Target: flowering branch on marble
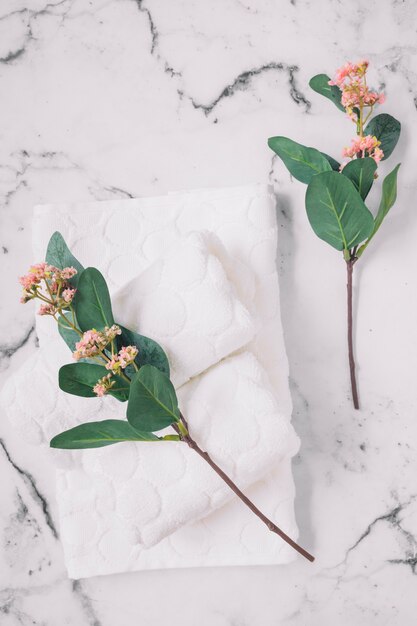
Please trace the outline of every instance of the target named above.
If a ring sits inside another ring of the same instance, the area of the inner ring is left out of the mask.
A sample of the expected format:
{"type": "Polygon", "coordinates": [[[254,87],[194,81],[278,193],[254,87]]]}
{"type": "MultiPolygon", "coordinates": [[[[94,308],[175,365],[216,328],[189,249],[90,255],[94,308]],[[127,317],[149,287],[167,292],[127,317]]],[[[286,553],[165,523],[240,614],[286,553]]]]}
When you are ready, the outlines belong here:
{"type": "Polygon", "coordinates": [[[385,95],[368,87],[366,78],[369,62],[364,60],[356,64],[348,62],[337,70],[333,79],[324,74],[314,75],[309,84],[312,89],[330,100],[355,124],[356,135],[349,146],[343,149],[342,156],[349,159],[341,164],[330,156],[314,148],[304,146],[282,136],[272,137],[268,140],[268,145],[282,160],[293,177],[308,185],[305,200],[308,218],[315,234],[337,250],[342,251],[347,270],[347,328],[349,365],[353,405],[359,410],[359,401],[353,345],[353,268],[377,232],[396,200],[399,163],[383,180],[380,204],[375,216],[364,203],[378,175],[377,170],[379,163],[391,155],[399,139],[401,128],[400,122],[390,115],[383,113],[371,118],[375,105],[385,103],[385,95]]]}
{"type": "Polygon", "coordinates": [[[65,449],[97,448],[127,441],[144,442],[183,442],[203,459],[241,500],[267,527],[308,560],[314,562],[314,557],[294,541],[270,519],[265,516],[191,436],[188,424],[179,407],[176,391],[170,379],[170,369],[167,357],[161,346],[153,340],[128,329],[115,322],[108,288],[103,275],[95,268],[84,269],[68,248],[60,233],[54,233],[49,242],[45,261],[32,266],[26,275],[19,278],[23,288],[22,303],[38,299],[41,303],[38,314],[52,317],[57,324],[60,335],[71,350],[76,363],[64,365],[59,371],[59,386],[64,392],[87,398],[110,395],[122,402],[127,402],[126,420],[112,419],[81,424],[57,435],[50,442],[51,447],[65,449]],[[155,434],[169,427],[174,431],[161,435],[155,434]]]}

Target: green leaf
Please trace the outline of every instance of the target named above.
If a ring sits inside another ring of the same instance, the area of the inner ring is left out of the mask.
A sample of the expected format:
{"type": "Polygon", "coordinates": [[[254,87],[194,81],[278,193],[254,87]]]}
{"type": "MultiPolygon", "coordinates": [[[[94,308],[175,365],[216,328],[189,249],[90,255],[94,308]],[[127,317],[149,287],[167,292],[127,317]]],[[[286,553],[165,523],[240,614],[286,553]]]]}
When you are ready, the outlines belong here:
{"type": "Polygon", "coordinates": [[[329,85],[330,77],[325,74],[319,74],[311,78],[309,82],[310,87],[315,91],[320,94],[332,101],[337,107],[337,108],[345,113],[345,109],[341,103],[341,97],[342,93],[340,89],[335,85],[329,85]]]}
{"type": "Polygon", "coordinates": [[[381,143],[380,147],[384,153],[383,160],[387,159],[393,151],[398,141],[401,130],[401,123],[389,114],[379,114],[369,121],[364,130],[365,135],[369,135],[376,136],[381,143]]]}
{"type": "Polygon", "coordinates": [[[150,365],[145,365],[136,373],[131,382],[131,386],[127,411],[127,417],[130,424],[135,428],[141,431],[157,431],[166,427],[179,420],[180,415],[176,393],[174,388],[168,377],[155,367],[150,365]]]}
{"type": "Polygon", "coordinates": [[[74,330],[70,328],[65,325],[67,319],[72,322],[72,315],[69,311],[58,317],[58,330],[60,335],[72,352],[74,352],[76,348],[75,345],[80,339],[80,335],[74,330]]]}
{"type": "Polygon", "coordinates": [[[400,165],[399,163],[384,179],[382,187],[382,194],[379,209],[374,221],[374,227],[369,239],[357,250],[357,256],[360,257],[363,253],[378,230],[386,216],[396,201],[397,193],[397,176],[400,165]]]}
{"type": "Polygon", "coordinates": [[[389,211],[395,203],[397,196],[397,177],[399,168],[401,164],[398,164],[384,179],[382,187],[382,195],[380,205],[377,214],[375,218],[373,236],[379,228],[389,211]]]}
{"type": "Polygon", "coordinates": [[[325,172],[314,177],[308,187],[306,194],[306,207],[309,220],[312,227],[317,236],[325,241],[338,250],[347,250],[358,244],[368,237],[372,231],[373,225],[373,216],[367,208],[352,182],[346,177],[336,172],[325,172]]]}
{"type": "Polygon", "coordinates": [[[328,160],[332,170],[339,172],[341,164],[336,160],[332,157],[323,152],[320,153],[328,160]]]}
{"type": "Polygon", "coordinates": [[[309,183],[316,174],[331,170],[331,166],[327,158],[319,151],[313,148],[307,147],[295,142],[287,137],[272,137],[268,139],[268,145],[282,160],[291,174],[298,180],[304,183],[309,183]]]}
{"type": "MultiPolygon", "coordinates": [[[[98,380],[110,373],[104,366],[92,363],[84,363],[80,362],[62,366],[59,371],[59,387],[66,393],[83,397],[97,397],[93,389],[98,380]]],[[[113,375],[111,379],[115,381],[114,387],[110,388],[108,393],[121,401],[126,401],[129,396],[129,383],[120,376],[113,375]]]]}
{"type": "Polygon", "coordinates": [[[110,419],[96,422],[85,423],[63,432],[57,435],[51,440],[50,445],[53,448],[68,449],[76,449],[97,448],[127,441],[158,441],[163,440],[152,433],[138,432],[126,421],[110,419]]]}
{"type": "Polygon", "coordinates": [[[105,279],[96,268],[90,267],[83,271],[79,279],[77,297],[74,302],[74,306],[78,324],[81,330],[84,331],[94,328],[101,331],[106,326],[110,327],[114,323],[109,292],[105,279]]]}
{"type": "Polygon", "coordinates": [[[377,168],[377,165],[374,159],[370,157],[355,159],[346,164],[342,171],[342,174],[349,178],[353,183],[363,199],[366,198],[371,188],[374,181],[374,175],[377,168]]]}
{"type": "MultiPolygon", "coordinates": [[[[168,359],[162,347],[154,340],[130,330],[120,325],[119,325],[123,333],[117,337],[117,341],[119,349],[123,346],[129,345],[133,345],[137,346],[139,351],[135,361],[136,365],[139,367],[149,364],[154,366],[169,377],[170,375],[170,371],[168,359]]],[[[129,369],[128,375],[135,372],[129,369]]]]}
{"type": "Polygon", "coordinates": [[[84,268],[74,256],[73,256],[60,232],[55,232],[51,237],[48,244],[46,254],[46,262],[60,269],[67,267],[73,267],[77,270],[77,274],[68,281],[74,286],[77,287],[80,276],[84,268]]]}

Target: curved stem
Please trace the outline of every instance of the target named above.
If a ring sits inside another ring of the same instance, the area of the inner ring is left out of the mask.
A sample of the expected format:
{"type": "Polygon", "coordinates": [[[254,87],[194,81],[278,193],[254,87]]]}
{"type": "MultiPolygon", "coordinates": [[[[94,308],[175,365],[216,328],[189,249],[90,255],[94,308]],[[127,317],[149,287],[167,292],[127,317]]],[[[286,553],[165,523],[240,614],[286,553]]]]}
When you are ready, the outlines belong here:
{"type": "Polygon", "coordinates": [[[347,269],[347,324],[348,346],[349,363],[351,386],[353,403],[355,409],[359,409],[359,403],[355,369],[356,369],[354,356],[353,341],[353,266],[357,259],[355,256],[346,261],[347,269]]]}
{"type": "Polygon", "coordinates": [[[202,450],[190,435],[188,431],[188,426],[185,419],[181,414],[181,421],[177,424],[173,424],[173,427],[180,436],[180,439],[186,443],[192,449],[207,463],[230,488],[247,507],[265,524],[270,531],[275,533],[280,536],[283,540],[305,558],[311,562],[316,559],[312,555],[294,541],[273,522],[262,513],[255,505],[237,486],[229,477],[213,460],[207,452],[202,450]],[[183,434],[185,430],[188,434],[183,434]]]}

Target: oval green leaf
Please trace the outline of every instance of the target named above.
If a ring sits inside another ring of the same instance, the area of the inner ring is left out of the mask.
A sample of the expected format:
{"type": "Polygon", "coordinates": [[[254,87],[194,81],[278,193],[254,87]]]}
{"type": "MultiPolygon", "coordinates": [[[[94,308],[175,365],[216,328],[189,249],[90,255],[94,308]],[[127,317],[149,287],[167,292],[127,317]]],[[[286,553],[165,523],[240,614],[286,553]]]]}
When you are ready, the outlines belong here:
{"type": "Polygon", "coordinates": [[[174,388],[168,377],[155,367],[150,365],[145,365],[136,373],[131,382],[127,413],[127,417],[130,424],[135,428],[141,431],[150,431],[152,432],[160,430],[179,420],[180,415],[176,393],[174,388]]]}
{"type": "Polygon", "coordinates": [[[110,327],[114,322],[109,291],[105,280],[101,273],[95,268],[89,267],[83,271],[79,279],[78,286],[77,296],[74,302],[74,306],[78,324],[82,332],[94,328],[101,331],[106,326],[110,327]]]}
{"type": "Polygon", "coordinates": [[[397,177],[399,168],[401,164],[398,164],[385,178],[383,182],[381,199],[378,211],[374,221],[374,227],[369,239],[357,250],[357,257],[361,256],[380,227],[383,221],[395,202],[397,197],[397,177]]]}
{"type": "Polygon", "coordinates": [[[112,419],[99,422],[93,422],[82,424],[57,435],[50,441],[51,448],[70,449],[85,449],[102,447],[122,442],[131,441],[158,441],[163,440],[151,433],[138,432],[126,421],[112,419]]]}
{"type": "Polygon", "coordinates": [[[378,230],[386,216],[396,201],[397,195],[397,177],[399,168],[401,164],[398,164],[384,179],[382,187],[382,195],[378,211],[375,219],[373,235],[378,230]]]}
{"type": "MultiPolygon", "coordinates": [[[[91,363],[80,362],[62,366],[59,371],[59,387],[66,393],[83,397],[98,397],[93,390],[93,388],[99,379],[110,373],[104,366],[91,363]]],[[[119,376],[113,374],[112,379],[116,382],[113,388],[109,389],[108,393],[121,401],[126,401],[129,396],[129,383],[119,376]]]]}
{"type": "Polygon", "coordinates": [[[307,189],[306,196],[306,207],[309,220],[312,227],[317,236],[325,241],[338,250],[347,250],[359,244],[371,234],[373,226],[373,216],[367,208],[352,182],[346,177],[334,171],[319,174],[313,178],[307,189]]]}
{"type": "MultiPolygon", "coordinates": [[[[170,375],[170,371],[168,359],[162,347],[154,340],[130,330],[120,325],[119,325],[123,333],[117,337],[118,347],[130,345],[135,345],[138,349],[138,354],[135,360],[136,365],[139,367],[146,365],[153,365],[169,377],[170,375]]],[[[128,373],[134,373],[133,368],[130,368],[128,373]]]]}
{"type": "Polygon", "coordinates": [[[69,282],[74,286],[77,287],[80,276],[84,269],[80,263],[73,255],[69,249],[64,239],[60,233],[57,230],[51,237],[48,244],[46,254],[46,262],[60,269],[67,267],[73,267],[77,270],[77,274],[71,278],[69,282]]]}
{"type": "Polygon", "coordinates": [[[339,172],[340,170],[341,164],[336,160],[332,157],[323,152],[320,153],[328,160],[332,170],[339,172]]]}
{"type": "Polygon", "coordinates": [[[325,74],[318,74],[311,78],[309,82],[309,86],[316,92],[332,101],[337,107],[341,111],[345,112],[345,109],[341,103],[341,97],[342,93],[340,89],[335,85],[329,85],[330,77],[325,74]]]}
{"type": "Polygon", "coordinates": [[[381,143],[380,147],[384,153],[383,160],[387,159],[393,151],[398,141],[401,130],[401,123],[389,114],[380,114],[371,119],[364,130],[365,135],[371,135],[376,136],[381,143]]]}
{"type": "Polygon", "coordinates": [[[332,168],[327,158],[319,151],[313,148],[304,146],[288,138],[279,136],[277,137],[272,137],[268,139],[268,145],[282,160],[291,174],[295,178],[301,182],[308,184],[314,176],[321,172],[330,171],[332,168]]]}
{"type": "Polygon", "coordinates": [[[345,165],[341,173],[352,181],[362,198],[362,200],[366,198],[372,186],[377,165],[374,159],[370,157],[366,157],[364,158],[354,159],[345,165]]]}

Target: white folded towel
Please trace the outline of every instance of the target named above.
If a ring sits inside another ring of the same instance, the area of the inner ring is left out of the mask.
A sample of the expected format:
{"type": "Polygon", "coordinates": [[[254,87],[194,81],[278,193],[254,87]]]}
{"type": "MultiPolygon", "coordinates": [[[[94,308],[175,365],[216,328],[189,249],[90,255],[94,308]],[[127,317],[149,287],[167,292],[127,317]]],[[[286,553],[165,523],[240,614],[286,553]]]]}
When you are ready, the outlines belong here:
{"type": "MultiPolygon", "coordinates": [[[[232,283],[228,280],[219,257],[209,251],[208,242],[213,246],[215,238],[204,233],[192,233],[185,237],[180,246],[173,247],[159,259],[129,282],[113,296],[113,310],[117,322],[144,335],[157,339],[166,352],[170,363],[172,383],[178,387],[247,343],[254,337],[255,329],[252,318],[235,294],[232,283]]],[[[219,250],[220,242],[216,242],[219,250]]]]}
{"type": "MultiPolygon", "coordinates": [[[[179,395],[187,413],[193,434],[243,487],[271,473],[268,513],[274,508],[274,492],[282,506],[276,521],[295,537],[296,531],[292,508],[293,488],[289,460],[298,447],[289,422],[291,404],[288,388],[286,359],[279,317],[279,300],[275,264],[276,230],[271,193],[264,187],[198,191],[156,198],[85,205],[42,207],[36,211],[34,221],[34,245],[36,257],[42,258],[48,238],[54,230],[60,230],[79,259],[100,268],[114,289],[135,277],[135,272],[158,259],[161,250],[172,245],[179,251],[188,232],[214,230],[223,243],[206,236],[205,243],[216,260],[215,283],[220,276],[222,298],[235,301],[232,309],[242,321],[243,333],[226,348],[233,350],[245,344],[252,331],[245,311],[224,276],[219,257],[237,293],[251,313],[257,315],[258,332],[247,353],[231,357],[181,388],[179,395]],[[260,361],[265,365],[278,393],[274,399],[260,361]],[[278,473],[281,481],[279,494],[273,485],[278,473]]],[[[237,510],[236,502],[192,525],[179,530],[153,548],[143,550],[187,522],[206,516],[231,495],[209,468],[183,444],[160,443],[161,449],[153,453],[152,444],[122,444],[97,451],[59,452],[60,464],[57,495],[61,518],[61,534],[70,576],[78,577],[144,568],[194,565],[286,562],[294,556],[276,536],[272,536],[241,506],[237,519],[230,520],[229,512],[237,510]],[[261,530],[263,540],[255,551],[246,549],[261,530]],[[196,543],[200,545],[204,534],[204,555],[196,543]]],[[[69,356],[62,344],[42,340],[45,319],[39,322],[43,358],[37,353],[5,389],[2,397],[14,422],[35,435],[50,436],[83,420],[122,416],[124,407],[114,399],[86,400],[56,392],[56,363],[69,356]],[[31,397],[30,408],[18,390],[28,376],[40,389],[47,383],[50,398],[31,397]]],[[[190,370],[178,374],[181,382],[208,365],[190,361],[190,370]]],[[[216,360],[227,353],[206,351],[216,360]]],[[[135,308],[131,320],[142,318],[135,308]]],[[[201,237],[197,239],[201,254],[204,248],[201,237]]],[[[157,332],[147,332],[158,340],[157,332]]],[[[179,349],[171,344],[172,353],[179,349]]]]}
{"type": "MultiPolygon", "coordinates": [[[[120,518],[135,536],[135,542],[150,547],[185,524],[205,517],[233,497],[233,493],[205,463],[183,443],[162,442],[158,444],[127,443],[86,451],[54,451],[58,467],[65,472],[70,466],[82,465],[89,478],[92,497],[97,485],[102,498],[113,500],[110,510],[120,518]]],[[[297,450],[299,444],[288,421],[281,417],[267,376],[253,354],[246,352],[227,358],[178,390],[180,406],[189,423],[192,435],[242,489],[264,477],[276,463],[297,450]]],[[[127,405],[112,398],[86,399],[66,394],[58,389],[56,382],[58,362],[47,359],[52,347],[50,342],[41,346],[40,352],[27,361],[2,394],[9,417],[27,439],[29,419],[36,421],[45,441],[61,431],[85,421],[99,421],[107,418],[124,419],[127,405]],[[36,380],[35,394],[24,393],[36,380]]],[[[68,529],[78,525],[79,493],[74,493],[69,500],[62,503],[61,514],[66,510],[66,523],[60,527],[65,548],[68,529]]],[[[108,525],[110,518],[104,511],[89,507],[90,526],[95,519],[96,529],[108,525]]]]}

